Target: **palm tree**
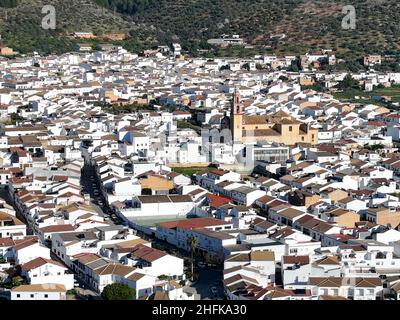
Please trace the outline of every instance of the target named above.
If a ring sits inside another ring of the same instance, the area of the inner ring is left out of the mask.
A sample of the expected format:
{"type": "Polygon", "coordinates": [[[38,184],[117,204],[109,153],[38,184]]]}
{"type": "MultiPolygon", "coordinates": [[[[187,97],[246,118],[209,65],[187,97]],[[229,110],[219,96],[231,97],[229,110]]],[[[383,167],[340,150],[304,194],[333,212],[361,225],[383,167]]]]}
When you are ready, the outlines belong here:
{"type": "Polygon", "coordinates": [[[198,243],[197,238],[192,236],[187,239],[187,244],[190,248],[191,252],[191,269],[192,281],[194,281],[194,254],[195,248],[196,248],[198,243]]]}

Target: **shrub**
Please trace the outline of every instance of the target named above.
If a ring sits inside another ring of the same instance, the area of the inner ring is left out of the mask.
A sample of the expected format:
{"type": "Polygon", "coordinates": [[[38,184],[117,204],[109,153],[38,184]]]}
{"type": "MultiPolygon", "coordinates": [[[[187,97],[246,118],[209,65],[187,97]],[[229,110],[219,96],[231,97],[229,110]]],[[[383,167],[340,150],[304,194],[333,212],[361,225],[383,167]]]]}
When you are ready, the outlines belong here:
{"type": "Polygon", "coordinates": [[[102,297],[106,300],[131,300],[135,298],[136,296],[136,291],[127,285],[119,283],[112,283],[114,284],[107,285],[104,289],[102,293],[102,297]]]}

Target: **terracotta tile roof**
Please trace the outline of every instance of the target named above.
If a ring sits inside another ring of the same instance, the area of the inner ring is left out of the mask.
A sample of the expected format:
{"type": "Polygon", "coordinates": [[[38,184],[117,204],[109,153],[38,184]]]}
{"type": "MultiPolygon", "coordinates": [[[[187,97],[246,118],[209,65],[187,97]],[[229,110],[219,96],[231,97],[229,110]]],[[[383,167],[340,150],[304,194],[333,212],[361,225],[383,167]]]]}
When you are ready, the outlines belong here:
{"type": "Polygon", "coordinates": [[[274,197],[267,195],[265,195],[261,197],[256,200],[258,202],[264,203],[265,204],[269,204],[267,203],[271,202],[277,198],[274,198],[274,197]]]}
{"type": "Polygon", "coordinates": [[[251,252],[250,253],[250,260],[253,261],[275,261],[275,255],[273,251],[253,251],[251,252]]]}
{"type": "Polygon", "coordinates": [[[74,227],[73,226],[69,224],[64,224],[66,225],[55,225],[47,226],[39,229],[44,233],[57,232],[70,231],[74,231],[74,227]]]}
{"type": "Polygon", "coordinates": [[[11,238],[0,238],[0,247],[10,247],[14,245],[15,245],[15,243],[13,239],[11,238]]]}
{"type": "Polygon", "coordinates": [[[230,203],[232,201],[228,198],[216,195],[210,193],[206,195],[206,196],[210,202],[209,201],[209,206],[212,207],[217,208],[221,206],[222,205],[230,203]]]}
{"type": "Polygon", "coordinates": [[[306,265],[310,263],[310,261],[309,256],[283,256],[283,263],[286,264],[293,264],[306,265]]]}
{"type": "Polygon", "coordinates": [[[29,270],[35,269],[39,267],[48,263],[59,266],[64,268],[66,267],[62,264],[56,261],[49,259],[47,259],[40,257],[37,258],[32,260],[22,265],[22,269],[26,271],[31,271],[29,270]]]}
{"type": "Polygon", "coordinates": [[[166,222],[158,224],[159,227],[173,229],[177,228],[188,229],[202,228],[220,225],[227,225],[231,223],[225,222],[225,221],[213,218],[195,218],[191,219],[179,220],[176,221],[166,222]]]}
{"type": "Polygon", "coordinates": [[[332,287],[351,286],[365,288],[374,288],[372,287],[382,286],[382,280],[379,278],[353,278],[331,277],[309,277],[309,284],[320,287],[332,287]]]}
{"type": "Polygon", "coordinates": [[[337,257],[335,256],[328,256],[314,262],[315,264],[320,265],[340,265],[340,264],[337,257]]]}
{"type": "Polygon", "coordinates": [[[131,255],[135,257],[139,258],[148,262],[152,262],[157,260],[167,255],[165,252],[143,245],[139,244],[141,245],[137,245],[131,252],[131,255]]]}
{"type": "Polygon", "coordinates": [[[66,289],[64,285],[58,284],[32,284],[30,285],[21,285],[12,289],[11,291],[14,292],[66,292],[66,289]]]}
{"type": "Polygon", "coordinates": [[[93,270],[96,274],[100,275],[115,274],[123,276],[125,276],[129,274],[135,270],[136,268],[120,264],[113,264],[111,263],[93,270]]]}
{"type": "Polygon", "coordinates": [[[38,239],[35,235],[34,237],[27,237],[23,239],[19,240],[15,240],[16,244],[14,247],[16,251],[20,250],[35,244],[38,243],[38,239]]]}

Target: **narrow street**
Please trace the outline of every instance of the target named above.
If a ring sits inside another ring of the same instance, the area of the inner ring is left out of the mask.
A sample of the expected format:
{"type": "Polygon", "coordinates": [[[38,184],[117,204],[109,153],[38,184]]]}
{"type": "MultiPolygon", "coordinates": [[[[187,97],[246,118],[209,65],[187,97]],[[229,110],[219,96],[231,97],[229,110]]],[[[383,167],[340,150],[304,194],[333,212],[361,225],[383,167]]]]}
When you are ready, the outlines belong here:
{"type": "Polygon", "coordinates": [[[101,298],[100,294],[90,289],[86,283],[80,278],[78,274],[74,272],[66,265],[64,263],[58,256],[51,251],[50,254],[52,259],[59,262],[70,270],[70,272],[74,274],[74,280],[75,284],[74,288],[77,294],[77,299],[80,300],[87,300],[91,298],[100,299],[102,299],[101,298]]]}
{"type": "Polygon", "coordinates": [[[19,209],[14,202],[14,201],[10,196],[8,186],[3,187],[5,188],[0,188],[0,198],[4,199],[6,202],[8,204],[12,206],[16,212],[16,217],[24,223],[27,227],[27,235],[32,235],[34,234],[33,230],[31,226],[28,222],[26,218],[19,209]]]}
{"type": "Polygon", "coordinates": [[[207,268],[202,268],[196,267],[199,275],[198,280],[194,283],[189,286],[196,289],[198,294],[200,294],[202,300],[206,299],[215,300],[221,300],[225,298],[224,290],[222,283],[222,270],[217,270],[206,267],[207,268]]]}
{"type": "Polygon", "coordinates": [[[115,224],[122,224],[122,220],[117,217],[109,205],[102,192],[102,186],[98,178],[96,173],[95,168],[91,163],[89,155],[86,148],[82,152],[84,157],[85,161],[84,167],[82,168],[81,175],[81,180],[82,192],[85,194],[89,194],[91,201],[91,203],[96,211],[107,220],[111,220],[115,224]]]}

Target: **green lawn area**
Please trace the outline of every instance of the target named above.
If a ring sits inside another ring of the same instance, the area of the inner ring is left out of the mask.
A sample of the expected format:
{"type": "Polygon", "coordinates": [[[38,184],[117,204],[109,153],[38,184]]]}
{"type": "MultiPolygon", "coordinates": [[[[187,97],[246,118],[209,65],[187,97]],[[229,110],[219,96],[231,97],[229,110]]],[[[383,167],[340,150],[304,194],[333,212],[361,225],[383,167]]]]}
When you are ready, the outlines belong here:
{"type": "Polygon", "coordinates": [[[200,132],[202,128],[199,126],[197,126],[187,121],[179,120],[177,122],[177,127],[180,129],[192,129],[198,132],[200,132]]]}
{"type": "Polygon", "coordinates": [[[188,167],[186,168],[172,168],[172,171],[177,173],[184,174],[188,176],[191,176],[196,173],[200,171],[209,170],[215,169],[216,168],[202,167],[188,167]]]}
{"type": "Polygon", "coordinates": [[[371,92],[367,92],[360,90],[356,89],[352,89],[346,90],[342,92],[337,92],[333,93],[334,98],[343,101],[347,101],[353,103],[358,103],[373,104],[388,107],[390,107],[390,102],[380,101],[372,99],[372,97],[377,96],[386,96],[391,97],[393,103],[397,103],[396,102],[400,103],[400,86],[394,86],[390,88],[376,88],[371,92]],[[354,99],[357,95],[360,99],[354,99]]]}
{"type": "Polygon", "coordinates": [[[128,219],[131,221],[143,227],[154,227],[158,224],[160,223],[174,221],[180,220],[184,220],[186,219],[186,215],[185,217],[177,217],[173,216],[175,217],[156,217],[152,219],[150,218],[134,218],[128,219]]]}
{"type": "Polygon", "coordinates": [[[400,86],[394,86],[390,88],[387,88],[377,89],[372,92],[376,95],[389,96],[391,97],[393,102],[400,102],[400,86]]]}

